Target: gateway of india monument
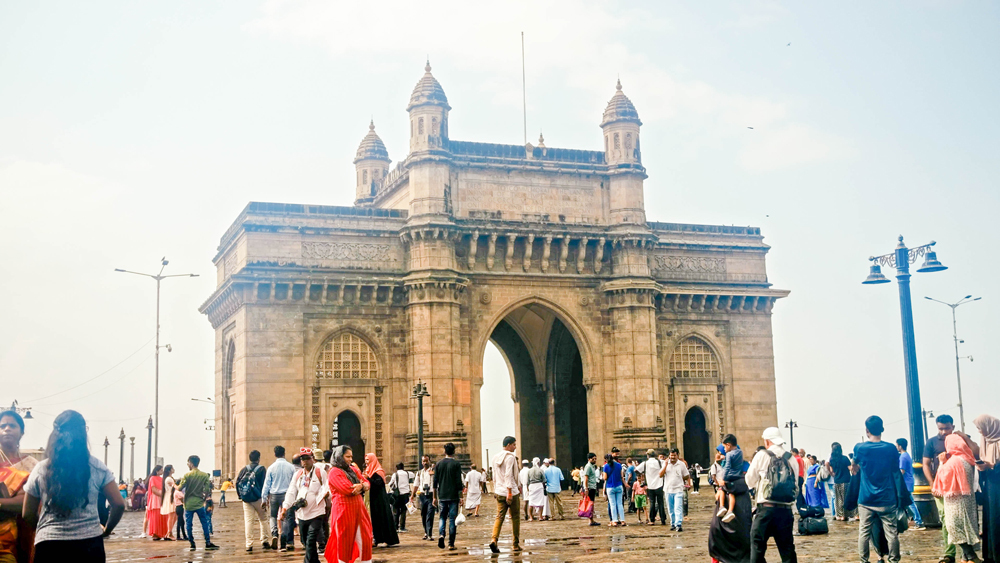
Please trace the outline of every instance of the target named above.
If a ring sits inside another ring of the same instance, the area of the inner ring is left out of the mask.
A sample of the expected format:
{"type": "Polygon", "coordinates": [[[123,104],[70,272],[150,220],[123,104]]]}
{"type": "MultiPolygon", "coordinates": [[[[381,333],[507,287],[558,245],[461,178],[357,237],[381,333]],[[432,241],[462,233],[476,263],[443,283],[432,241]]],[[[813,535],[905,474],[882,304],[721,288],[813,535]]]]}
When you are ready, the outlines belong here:
{"type": "Polygon", "coordinates": [[[774,302],[789,292],[770,288],[764,263],[768,249],[758,228],[653,222],[646,218],[639,114],[619,84],[603,112],[601,150],[549,148],[543,142],[519,146],[450,139],[449,101],[428,65],[409,99],[410,152],[394,166],[372,124],[356,152],[356,201],[352,207],[250,202],[222,237],[216,257],[218,288],[200,308],[215,329],[216,462],[226,475],[234,475],[256,448],[268,463],[273,446],[350,444],[357,460],[374,451],[387,468],[403,460],[411,469],[417,464],[418,408],[413,388],[424,383],[423,431],[425,452],[440,458],[444,442],[454,442],[461,462],[483,465],[480,420],[482,402],[508,399],[482,395],[484,350],[492,341],[510,368],[519,456],[555,457],[562,467],[583,465],[588,451],[602,453],[617,445],[625,455],[650,448],[678,447],[684,459],[708,467],[713,447],[729,432],[747,445],[759,443],[762,429],[777,423],[771,317],[774,302]]]}

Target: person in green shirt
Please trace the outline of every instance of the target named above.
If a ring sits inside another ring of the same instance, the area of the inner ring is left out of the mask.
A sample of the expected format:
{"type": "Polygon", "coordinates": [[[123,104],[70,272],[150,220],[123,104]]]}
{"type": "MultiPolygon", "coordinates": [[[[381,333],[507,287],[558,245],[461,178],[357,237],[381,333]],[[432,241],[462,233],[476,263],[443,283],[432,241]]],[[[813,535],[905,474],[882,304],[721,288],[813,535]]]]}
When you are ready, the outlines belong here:
{"type": "MultiPolygon", "coordinates": [[[[582,474],[582,489],[586,491],[586,494],[592,502],[596,499],[598,483],[597,457],[595,453],[588,453],[588,462],[584,467],[582,474]]],[[[592,509],[590,519],[590,526],[601,525],[595,521],[596,511],[592,509]]]]}
{"type": "Polygon", "coordinates": [[[181,479],[178,488],[184,492],[185,521],[187,533],[190,543],[190,549],[194,551],[196,546],[193,536],[193,516],[197,514],[202,527],[206,543],[205,550],[214,550],[220,548],[210,541],[208,517],[205,507],[205,499],[211,494],[212,488],[210,477],[207,473],[198,470],[200,459],[197,455],[193,455],[188,458],[187,463],[190,471],[181,479]]]}

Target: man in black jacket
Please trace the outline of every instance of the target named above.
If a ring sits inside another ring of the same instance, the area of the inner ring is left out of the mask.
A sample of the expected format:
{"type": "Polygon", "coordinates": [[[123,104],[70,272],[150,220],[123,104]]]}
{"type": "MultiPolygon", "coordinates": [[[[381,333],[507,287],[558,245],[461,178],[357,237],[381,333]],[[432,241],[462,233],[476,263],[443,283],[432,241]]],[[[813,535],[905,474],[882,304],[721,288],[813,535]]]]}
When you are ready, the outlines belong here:
{"type": "Polygon", "coordinates": [[[457,516],[459,503],[464,487],[460,462],[454,458],[455,448],[454,444],[450,442],[444,445],[445,457],[437,462],[433,476],[435,495],[434,501],[440,510],[440,519],[438,547],[443,549],[445,545],[445,525],[449,520],[448,537],[449,550],[455,550],[456,525],[455,520],[457,516]]]}
{"type": "Polygon", "coordinates": [[[267,470],[259,465],[260,451],[254,450],[249,453],[249,464],[241,470],[236,480],[235,487],[238,497],[243,503],[245,534],[245,546],[247,552],[252,552],[253,546],[253,526],[255,519],[260,529],[260,540],[264,550],[271,549],[271,534],[267,515],[262,505],[261,495],[267,470]]]}

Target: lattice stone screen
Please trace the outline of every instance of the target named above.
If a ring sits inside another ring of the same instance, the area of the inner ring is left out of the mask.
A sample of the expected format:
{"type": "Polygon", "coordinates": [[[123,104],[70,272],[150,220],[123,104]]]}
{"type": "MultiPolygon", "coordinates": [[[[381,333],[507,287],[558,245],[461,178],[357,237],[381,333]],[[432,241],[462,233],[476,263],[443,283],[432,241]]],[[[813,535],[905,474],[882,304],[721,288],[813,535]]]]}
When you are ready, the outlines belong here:
{"type": "Polygon", "coordinates": [[[378,366],[375,354],[365,341],[351,333],[342,333],[327,340],[320,352],[316,368],[316,376],[320,379],[378,379],[378,366]]]}
{"type": "Polygon", "coordinates": [[[670,358],[668,369],[670,378],[718,378],[720,374],[719,364],[714,354],[708,344],[699,338],[693,336],[687,338],[678,344],[670,358]]]}

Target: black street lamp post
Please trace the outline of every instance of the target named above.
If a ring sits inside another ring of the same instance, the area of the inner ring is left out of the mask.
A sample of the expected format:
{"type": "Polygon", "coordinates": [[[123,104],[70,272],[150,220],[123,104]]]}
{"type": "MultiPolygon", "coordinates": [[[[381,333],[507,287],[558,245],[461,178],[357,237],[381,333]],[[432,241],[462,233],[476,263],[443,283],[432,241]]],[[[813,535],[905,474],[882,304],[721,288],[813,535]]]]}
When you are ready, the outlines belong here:
{"type": "Polygon", "coordinates": [[[923,474],[921,462],[923,453],[924,419],[921,405],[910,289],[910,278],[909,265],[916,262],[922,255],[926,259],[917,272],[921,273],[935,272],[948,269],[937,260],[936,253],[931,249],[937,242],[932,242],[912,249],[905,246],[901,235],[897,246],[893,253],[868,258],[872,263],[869,276],[863,284],[881,284],[891,282],[881,272],[881,266],[896,268],[896,276],[899,294],[903,338],[905,375],[911,448],[914,461],[914,489],[913,498],[920,512],[925,525],[940,526],[940,519],[930,489],[923,474]]]}
{"type": "Polygon", "coordinates": [[[785,428],[788,428],[790,432],[790,447],[794,450],[794,428],[797,428],[798,426],[797,422],[793,420],[789,420],[789,421],[785,423],[785,428]]]}

